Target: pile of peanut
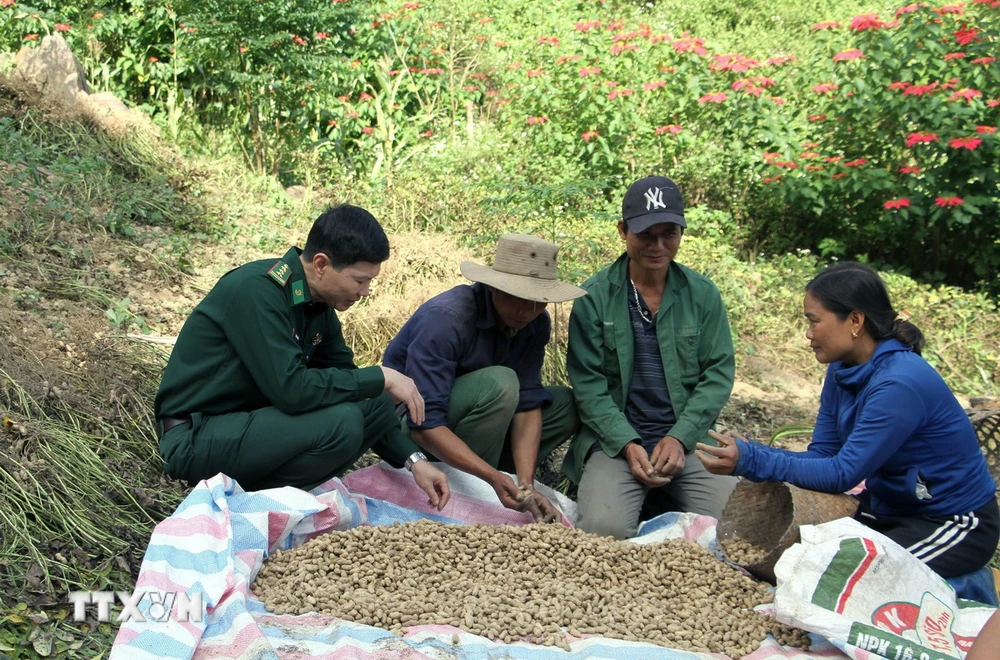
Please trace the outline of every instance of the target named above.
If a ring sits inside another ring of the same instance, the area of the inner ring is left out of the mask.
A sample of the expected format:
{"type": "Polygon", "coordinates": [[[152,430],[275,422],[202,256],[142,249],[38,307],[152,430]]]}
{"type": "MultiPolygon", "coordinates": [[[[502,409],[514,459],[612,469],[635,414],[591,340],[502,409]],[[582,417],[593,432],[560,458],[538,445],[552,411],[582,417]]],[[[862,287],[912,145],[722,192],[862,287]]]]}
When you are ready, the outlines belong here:
{"type": "Polygon", "coordinates": [[[600,537],[560,525],[535,524],[522,526],[450,525],[424,521],[387,526],[363,527],[328,533],[290,551],[278,551],[265,562],[251,589],[276,615],[318,612],[402,634],[409,625],[448,624],[505,643],[520,640],[568,648],[566,633],[573,637],[597,635],[652,643],[690,651],[723,652],[735,659],[756,650],[769,631],[785,644],[807,648],[809,636],[752,611],[754,606],[766,600],[767,586],[739,573],[693,542],[680,540],[641,545],[600,537]]]}
{"type": "Polygon", "coordinates": [[[720,541],[723,550],[726,556],[735,563],[745,566],[755,564],[763,560],[769,553],[769,551],[744,539],[735,533],[730,537],[720,541]]]}

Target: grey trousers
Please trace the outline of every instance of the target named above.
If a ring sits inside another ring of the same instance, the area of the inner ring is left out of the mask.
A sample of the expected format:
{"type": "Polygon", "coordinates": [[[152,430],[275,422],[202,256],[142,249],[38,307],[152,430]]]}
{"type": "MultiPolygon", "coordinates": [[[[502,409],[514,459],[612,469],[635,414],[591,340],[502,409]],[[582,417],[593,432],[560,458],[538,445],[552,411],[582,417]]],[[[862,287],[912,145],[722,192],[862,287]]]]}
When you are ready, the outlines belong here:
{"type": "Polygon", "coordinates": [[[603,450],[597,450],[589,457],[585,464],[578,491],[578,527],[588,532],[620,539],[635,536],[644,504],[649,517],[668,511],[692,512],[719,518],[727,500],[737,482],[736,477],[715,475],[708,472],[698,458],[692,453],[685,454],[685,468],[668,484],[659,488],[651,489],[636,480],[633,476],[626,459],[622,457],[609,457],[603,450]]]}

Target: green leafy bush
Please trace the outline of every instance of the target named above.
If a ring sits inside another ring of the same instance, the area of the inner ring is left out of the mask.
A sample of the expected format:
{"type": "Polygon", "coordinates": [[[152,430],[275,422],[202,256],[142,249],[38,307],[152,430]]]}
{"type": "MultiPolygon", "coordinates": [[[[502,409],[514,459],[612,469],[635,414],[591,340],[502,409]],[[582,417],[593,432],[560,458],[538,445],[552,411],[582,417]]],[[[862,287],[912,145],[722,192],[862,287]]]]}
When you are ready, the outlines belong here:
{"type": "Polygon", "coordinates": [[[790,141],[776,141],[776,149],[764,152],[763,182],[784,190],[790,213],[760,226],[760,233],[777,238],[778,248],[815,246],[830,255],[865,255],[879,263],[892,264],[925,279],[1000,292],[1000,191],[1000,165],[996,152],[1000,80],[995,9],[980,1],[968,10],[959,5],[934,9],[916,4],[899,8],[894,21],[881,20],[876,14],[857,15],[846,29],[835,23],[817,24],[816,50],[808,68],[801,68],[801,99],[785,121],[798,129],[790,141]]]}

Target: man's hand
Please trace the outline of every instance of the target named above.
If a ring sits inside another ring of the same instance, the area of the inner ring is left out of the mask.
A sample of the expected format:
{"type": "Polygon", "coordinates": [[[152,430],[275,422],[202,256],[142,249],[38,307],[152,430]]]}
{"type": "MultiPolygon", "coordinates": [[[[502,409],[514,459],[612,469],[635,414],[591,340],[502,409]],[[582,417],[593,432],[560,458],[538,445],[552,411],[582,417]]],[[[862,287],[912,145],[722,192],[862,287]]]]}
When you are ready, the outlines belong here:
{"type": "Polygon", "coordinates": [[[668,435],[662,438],[653,450],[649,460],[657,476],[668,477],[672,478],[681,472],[685,465],[685,449],[682,443],[675,437],[668,435]]]}
{"type": "Polygon", "coordinates": [[[532,489],[532,493],[535,506],[531,509],[535,518],[535,522],[541,522],[548,523],[557,522],[562,519],[562,515],[558,509],[550,502],[550,500],[536,490],[532,489]]]}
{"type": "Polygon", "coordinates": [[[655,472],[644,447],[637,443],[631,442],[625,446],[622,452],[627,460],[633,476],[636,480],[650,488],[655,488],[663,486],[670,483],[671,477],[658,476],[655,472]]]}
{"type": "Polygon", "coordinates": [[[415,424],[420,425],[424,422],[425,407],[424,400],[413,380],[400,372],[381,365],[384,379],[384,391],[388,393],[396,403],[405,402],[410,417],[415,424]]]}
{"type": "Polygon", "coordinates": [[[519,511],[525,511],[530,509],[534,505],[534,501],[532,497],[521,490],[507,474],[497,471],[489,483],[493,488],[501,502],[506,508],[519,511]]]}
{"type": "Polygon", "coordinates": [[[446,475],[440,470],[432,465],[427,459],[417,461],[412,466],[412,474],[415,482],[428,496],[430,504],[439,511],[443,510],[450,498],[450,491],[446,475]]]}
{"type": "Polygon", "coordinates": [[[697,442],[695,453],[702,462],[709,473],[721,475],[730,475],[734,473],[738,462],[739,452],[735,440],[730,436],[709,430],[708,434],[720,444],[717,448],[697,442]]]}

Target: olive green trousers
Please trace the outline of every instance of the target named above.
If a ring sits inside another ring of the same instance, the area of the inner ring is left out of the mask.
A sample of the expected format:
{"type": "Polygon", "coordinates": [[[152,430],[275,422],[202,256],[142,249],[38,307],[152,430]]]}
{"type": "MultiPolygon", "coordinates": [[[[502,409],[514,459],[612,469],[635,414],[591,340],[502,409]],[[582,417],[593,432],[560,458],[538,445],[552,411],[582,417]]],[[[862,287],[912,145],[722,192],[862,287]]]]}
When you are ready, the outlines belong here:
{"type": "MultiPolygon", "coordinates": [[[[447,417],[448,428],[467,444],[471,450],[492,466],[506,472],[514,473],[514,468],[510,439],[510,427],[519,402],[520,384],[514,371],[508,367],[494,366],[471,372],[457,378],[451,392],[447,417]]],[[[542,408],[542,429],[537,464],[541,464],[554,449],[574,435],[580,425],[572,389],[560,386],[551,386],[545,388],[553,397],[552,403],[542,408]]]]}
{"type": "Polygon", "coordinates": [[[390,396],[384,393],[375,398],[356,403],[346,403],[295,415],[286,414],[271,406],[253,411],[209,416],[196,413],[191,416],[191,423],[173,427],[160,439],[160,451],[166,474],[195,483],[221,472],[233,478],[247,491],[283,486],[294,486],[307,490],[347,471],[370,447],[399,464],[406,458],[412,443],[401,434],[394,404],[390,396]]]}

